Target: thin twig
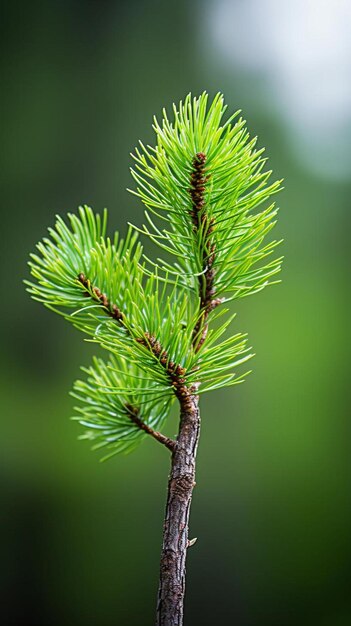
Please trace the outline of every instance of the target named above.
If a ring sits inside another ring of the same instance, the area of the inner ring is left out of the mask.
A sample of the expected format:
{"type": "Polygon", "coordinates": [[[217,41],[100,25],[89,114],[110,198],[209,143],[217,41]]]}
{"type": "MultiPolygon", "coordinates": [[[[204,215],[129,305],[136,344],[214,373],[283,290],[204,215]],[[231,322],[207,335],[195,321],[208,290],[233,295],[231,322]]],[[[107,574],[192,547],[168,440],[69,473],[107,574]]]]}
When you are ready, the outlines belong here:
{"type": "Polygon", "coordinates": [[[155,430],[143,421],[139,416],[139,410],[135,407],[128,403],[125,406],[128,415],[133,422],[142,430],[151,436],[160,443],[164,445],[173,452],[176,442],[172,439],[155,430]]]}

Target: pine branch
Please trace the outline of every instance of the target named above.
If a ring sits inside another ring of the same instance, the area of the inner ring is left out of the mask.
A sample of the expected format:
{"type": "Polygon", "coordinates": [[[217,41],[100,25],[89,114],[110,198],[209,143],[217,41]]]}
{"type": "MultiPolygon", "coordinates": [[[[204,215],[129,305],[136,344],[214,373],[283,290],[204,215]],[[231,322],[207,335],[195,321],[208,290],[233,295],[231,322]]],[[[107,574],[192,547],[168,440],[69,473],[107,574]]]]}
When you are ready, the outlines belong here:
{"type": "Polygon", "coordinates": [[[188,526],[192,493],[195,483],[195,463],[200,431],[199,397],[204,393],[243,382],[245,374],[237,375],[237,369],[252,357],[245,334],[228,332],[234,320],[225,304],[235,299],[251,295],[276,282],[282,259],[274,256],[279,241],[269,239],[278,211],[271,199],[281,188],[281,181],[270,182],[271,172],[265,170],[266,160],[261,149],[256,149],[256,138],[251,139],[239,111],[225,120],[226,106],[220,93],[209,106],[205,92],[196,99],[190,95],[174,109],[172,121],[164,109],[161,123],[154,119],[156,147],[140,145],[133,156],[135,164],[132,174],[137,186],[134,192],[146,204],[145,225],[130,228],[124,241],[115,233],[111,240],[107,235],[107,211],[101,217],[86,206],[78,208],[78,214],[68,214],[66,222],[58,216],[55,226],[39,244],[29,263],[34,282],[25,281],[31,296],[66,319],[107,352],[108,360],[94,358],[92,366],[84,370],[87,379],[75,381],[72,394],[78,401],[74,418],[85,428],[80,438],[93,442],[93,449],[106,449],[108,458],[118,453],[131,451],[148,435],[172,451],[165,519],[157,613],[157,625],[182,625],[186,555],[189,545],[188,526]],[[161,433],[173,401],[179,401],[179,431],[175,441],[161,433]],[[167,259],[148,260],[138,239],[139,231],[147,236],[167,254],[167,259]]]}

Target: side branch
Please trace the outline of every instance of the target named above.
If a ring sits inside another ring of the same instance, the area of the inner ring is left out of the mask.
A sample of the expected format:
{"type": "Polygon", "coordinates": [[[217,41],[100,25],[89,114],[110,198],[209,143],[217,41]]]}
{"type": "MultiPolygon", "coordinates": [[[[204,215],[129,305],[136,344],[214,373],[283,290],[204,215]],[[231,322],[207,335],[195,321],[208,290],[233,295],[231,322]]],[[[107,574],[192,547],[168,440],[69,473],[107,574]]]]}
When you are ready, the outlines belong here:
{"type": "Polygon", "coordinates": [[[200,349],[206,337],[208,328],[207,320],[210,312],[220,304],[222,300],[215,297],[215,273],[214,264],[216,253],[216,246],[214,236],[214,218],[209,218],[206,212],[205,201],[205,194],[206,184],[211,176],[205,173],[206,154],[200,152],[195,155],[192,163],[193,167],[191,178],[191,185],[189,191],[192,201],[192,208],[190,212],[196,235],[200,235],[203,239],[201,264],[203,272],[199,277],[200,310],[201,312],[199,319],[194,329],[193,338],[193,344],[196,352],[200,349]]]}
{"type": "Polygon", "coordinates": [[[133,422],[142,430],[151,436],[160,443],[164,445],[173,452],[175,448],[176,442],[170,438],[169,438],[158,431],[156,431],[144,422],[139,416],[139,410],[135,407],[128,403],[125,406],[128,415],[133,422]]]}
{"type": "MultiPolygon", "coordinates": [[[[164,350],[160,342],[152,335],[146,331],[142,337],[132,337],[136,342],[148,349],[149,352],[154,355],[167,374],[171,386],[181,405],[186,409],[191,397],[191,392],[187,386],[185,377],[186,369],[171,360],[166,350],[164,350]]],[[[85,295],[90,296],[103,307],[107,315],[115,320],[130,333],[130,330],[127,328],[125,315],[116,304],[112,304],[106,295],[97,287],[92,285],[90,280],[81,272],[77,278],[80,283],[85,287],[85,295]]]]}

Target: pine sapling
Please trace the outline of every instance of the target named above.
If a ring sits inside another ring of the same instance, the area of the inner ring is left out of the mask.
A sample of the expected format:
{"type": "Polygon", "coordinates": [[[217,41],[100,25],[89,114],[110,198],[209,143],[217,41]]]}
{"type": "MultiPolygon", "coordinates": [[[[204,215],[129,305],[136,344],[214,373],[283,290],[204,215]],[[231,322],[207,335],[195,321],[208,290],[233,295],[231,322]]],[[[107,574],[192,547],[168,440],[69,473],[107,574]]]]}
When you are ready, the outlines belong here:
{"type": "Polygon", "coordinates": [[[275,223],[277,209],[270,198],[280,190],[281,181],[270,182],[271,171],[266,171],[263,149],[256,149],[256,138],[250,138],[239,111],[225,119],[226,106],[220,93],[209,104],[207,93],[197,98],[189,96],[173,110],[171,120],[164,109],[161,123],[154,119],[155,147],[140,145],[132,156],[135,164],[131,172],[137,187],[133,191],[145,205],[145,223],[140,227],[130,225],[124,241],[116,232],[112,238],[106,237],[107,213],[95,214],[88,206],[80,207],[77,214],[68,214],[66,221],[58,216],[55,226],[39,244],[29,263],[35,282],[26,281],[31,296],[68,320],[106,351],[107,359],[95,358],[91,366],[85,370],[86,379],[76,381],[72,393],[78,404],[75,417],[85,430],[81,438],[93,442],[93,449],[106,450],[105,458],[135,449],[145,437],[152,438],[169,450],[171,460],[164,528],[157,610],[157,625],[178,626],[183,623],[186,553],[193,540],[189,540],[188,525],[192,494],[195,483],[195,462],[200,430],[199,400],[202,394],[243,382],[246,373],[237,376],[237,368],[253,357],[244,334],[229,332],[235,316],[227,308],[231,301],[256,293],[275,281],[282,260],[273,256],[279,241],[265,241],[275,223]],[[174,440],[161,432],[174,401],[179,405],[179,430],[174,440]],[[139,237],[141,233],[167,253],[165,259],[150,260],[144,253],[139,237]]]}

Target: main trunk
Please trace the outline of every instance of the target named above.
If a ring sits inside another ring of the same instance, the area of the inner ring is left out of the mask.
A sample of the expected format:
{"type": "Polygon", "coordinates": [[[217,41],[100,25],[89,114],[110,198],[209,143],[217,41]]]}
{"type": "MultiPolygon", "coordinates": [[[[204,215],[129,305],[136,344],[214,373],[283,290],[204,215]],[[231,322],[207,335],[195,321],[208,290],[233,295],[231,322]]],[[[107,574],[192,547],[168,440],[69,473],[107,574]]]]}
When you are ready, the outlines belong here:
{"type": "Polygon", "coordinates": [[[185,587],[185,566],[188,543],[188,525],[192,493],[195,483],[195,461],[200,429],[200,418],[197,396],[190,396],[181,408],[179,435],[172,456],[171,471],[168,486],[168,494],[164,525],[163,544],[160,567],[160,578],[157,609],[157,626],[181,626],[183,622],[183,607],[185,587]]]}

